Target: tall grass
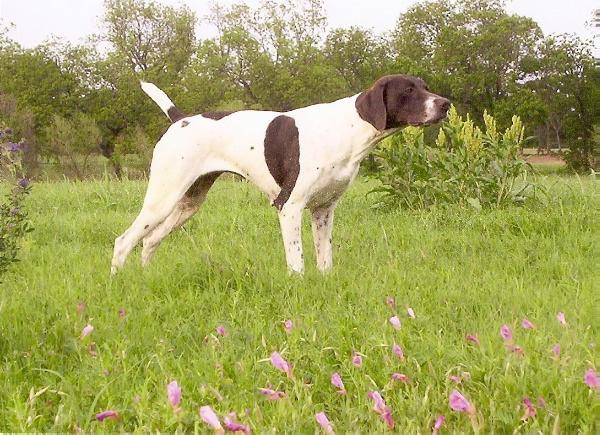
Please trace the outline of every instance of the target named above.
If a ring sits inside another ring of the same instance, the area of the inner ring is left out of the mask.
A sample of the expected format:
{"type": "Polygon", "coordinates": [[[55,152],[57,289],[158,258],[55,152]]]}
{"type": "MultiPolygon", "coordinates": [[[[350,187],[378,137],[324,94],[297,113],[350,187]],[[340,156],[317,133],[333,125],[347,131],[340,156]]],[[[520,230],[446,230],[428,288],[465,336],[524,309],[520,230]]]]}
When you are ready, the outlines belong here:
{"type": "Polygon", "coordinates": [[[477,407],[485,433],[550,432],[557,426],[564,433],[599,433],[600,395],[582,382],[585,369],[600,368],[599,335],[600,188],[595,180],[551,177],[541,181],[552,193],[547,204],[478,211],[453,207],[424,211],[375,212],[365,195],[374,185],[358,182],[341,202],[336,214],[334,271],[324,277],[315,270],[308,224],[304,228],[307,268],[304,277],[288,276],[275,212],[250,184],[219,181],[195,219],[164,242],[150,266],[142,270],[137,250],[121,273],[110,279],[109,268],[113,239],[129,225],[140,207],[145,185],[141,181],[38,184],[28,199],[35,231],[26,237],[21,261],[4,277],[0,297],[0,431],[92,431],[97,432],[206,431],[197,409],[208,404],[221,416],[232,411],[256,432],[314,433],[316,412],[325,411],[337,432],[383,432],[386,428],[366,394],[378,389],[392,410],[399,433],[428,433],[437,415],[447,416],[443,431],[469,432],[469,419],[448,409],[448,394],[456,387],[477,407]],[[183,387],[182,411],[175,414],[167,401],[166,385],[174,379],[183,387]],[[276,350],[295,366],[292,380],[271,366],[267,358],[276,350]],[[523,397],[546,400],[536,417],[521,422],[523,397]],[[510,326],[523,355],[507,351],[498,331],[503,323],[510,326]],[[398,332],[387,322],[392,312],[384,301],[393,294],[402,326],[398,332]],[[270,402],[257,391],[267,386],[287,392],[287,398],[270,402]],[[330,384],[331,373],[339,372],[349,393],[338,395],[330,384]],[[106,409],[118,410],[120,419],[100,422],[93,416],[106,409]],[[469,371],[471,378],[456,386],[447,376],[469,371]],[[412,380],[407,385],[389,380],[393,371],[406,374],[412,380]],[[404,348],[404,362],[390,351],[395,342],[404,348]],[[364,355],[360,369],[350,362],[354,351],[364,355]],[[553,361],[551,347],[560,342],[561,358],[553,361]],[[81,341],[79,335],[87,323],[95,330],[81,341]],[[519,325],[526,316],[536,327],[527,331],[519,325]],[[479,347],[465,340],[465,334],[478,334],[479,347]],[[295,327],[288,335],[281,324],[291,318],[295,327]],[[566,327],[555,320],[558,311],[566,313],[566,327]],[[406,316],[406,305],[414,308],[416,319],[406,316]],[[216,334],[216,326],[224,325],[229,335],[216,334]]]}

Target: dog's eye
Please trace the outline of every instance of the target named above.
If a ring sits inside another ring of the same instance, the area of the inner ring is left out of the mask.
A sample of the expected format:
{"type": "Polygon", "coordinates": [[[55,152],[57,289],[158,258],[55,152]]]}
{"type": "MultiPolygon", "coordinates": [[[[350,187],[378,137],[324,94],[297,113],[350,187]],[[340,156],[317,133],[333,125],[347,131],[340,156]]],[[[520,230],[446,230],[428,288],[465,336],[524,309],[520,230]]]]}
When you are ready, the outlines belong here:
{"type": "Polygon", "coordinates": [[[410,94],[414,91],[414,87],[410,86],[411,87],[406,88],[405,92],[406,94],[410,94]]]}

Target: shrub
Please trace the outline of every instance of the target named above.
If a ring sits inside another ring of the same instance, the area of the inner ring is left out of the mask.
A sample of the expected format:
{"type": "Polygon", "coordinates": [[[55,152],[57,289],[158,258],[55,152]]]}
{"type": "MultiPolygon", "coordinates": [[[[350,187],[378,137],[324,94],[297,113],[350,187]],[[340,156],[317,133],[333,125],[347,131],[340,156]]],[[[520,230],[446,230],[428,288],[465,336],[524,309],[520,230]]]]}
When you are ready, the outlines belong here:
{"type": "Polygon", "coordinates": [[[10,138],[11,129],[0,129],[0,144],[0,168],[5,176],[10,182],[11,188],[4,202],[0,203],[0,277],[12,263],[16,262],[21,238],[32,229],[24,207],[24,200],[30,189],[30,181],[22,177],[22,154],[23,144],[4,140],[10,138]]]}
{"type": "Polygon", "coordinates": [[[589,146],[586,147],[582,145],[571,147],[565,154],[565,160],[570,168],[577,172],[597,174],[600,169],[600,125],[594,125],[589,140],[589,146]]]}
{"type": "Polygon", "coordinates": [[[57,156],[64,170],[80,179],[84,179],[89,170],[88,166],[90,155],[99,153],[102,140],[101,131],[92,117],[81,112],[77,112],[72,119],[68,119],[55,114],[51,125],[47,127],[45,131],[53,154],[57,156]]]}
{"type": "Polygon", "coordinates": [[[452,107],[448,119],[441,127],[437,138],[431,146],[425,142],[423,129],[410,127],[386,140],[375,154],[378,170],[371,176],[381,182],[381,186],[374,189],[369,193],[379,192],[383,194],[379,197],[378,205],[407,207],[413,209],[427,208],[435,205],[452,204],[469,205],[478,209],[525,201],[524,192],[530,184],[526,180],[528,163],[520,160],[518,154],[524,141],[524,129],[519,117],[513,116],[511,125],[504,133],[498,132],[494,118],[485,112],[484,117],[485,132],[475,126],[469,116],[464,120],[452,107]]]}

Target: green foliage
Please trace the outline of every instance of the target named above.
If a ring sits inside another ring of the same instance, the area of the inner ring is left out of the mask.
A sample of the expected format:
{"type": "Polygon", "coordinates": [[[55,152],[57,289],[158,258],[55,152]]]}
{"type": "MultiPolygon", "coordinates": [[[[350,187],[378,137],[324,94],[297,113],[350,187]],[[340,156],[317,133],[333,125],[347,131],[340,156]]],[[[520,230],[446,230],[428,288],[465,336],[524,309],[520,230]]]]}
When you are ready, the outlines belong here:
{"type": "MultiPolygon", "coordinates": [[[[600,65],[594,61],[590,43],[568,34],[545,37],[533,19],[509,13],[503,0],[434,0],[417,2],[398,18],[398,23],[391,35],[357,27],[328,30],[323,0],[263,0],[255,8],[243,2],[211,5],[206,20],[218,30],[215,38],[198,40],[195,33],[196,15],[186,6],[168,6],[154,0],[105,0],[101,26],[85,45],[74,45],[55,39],[28,50],[10,40],[5,29],[0,28],[0,113],[27,142],[26,167],[34,176],[41,160],[62,160],[49,135],[55,114],[70,120],[80,111],[93,119],[102,133],[102,152],[114,165],[116,174],[120,174],[120,163],[129,164],[128,154],[146,146],[129,143],[134,138],[156,142],[169,123],[157,107],[139,88],[139,79],[155,82],[188,114],[226,108],[288,111],[306,105],[330,101],[363,91],[382,75],[396,73],[413,74],[424,78],[433,91],[450,99],[463,113],[470,113],[478,126],[485,110],[494,116],[501,130],[511,125],[513,115],[518,115],[527,127],[526,136],[535,136],[540,149],[569,148],[567,158],[572,168],[588,172],[595,159],[593,155],[592,126],[600,123],[600,65]],[[13,119],[7,119],[3,99],[14,100],[13,119]],[[140,127],[145,135],[135,133],[140,127]]],[[[82,176],[68,166],[66,176],[82,176]]],[[[85,160],[85,153],[74,160],[85,160]]]]}
{"type": "Polygon", "coordinates": [[[325,35],[325,12],[321,0],[288,1],[281,3],[266,0],[255,10],[241,3],[225,8],[214,5],[208,20],[220,31],[218,37],[213,42],[205,42],[201,45],[198,56],[190,63],[195,75],[203,78],[190,81],[211,89],[214,82],[218,92],[228,100],[242,99],[248,107],[257,107],[283,111],[318,102],[335,100],[347,91],[347,87],[320,47],[325,35]]]}
{"type": "Polygon", "coordinates": [[[391,54],[386,40],[370,31],[355,26],[348,29],[334,29],[328,34],[323,48],[325,59],[347,83],[348,90],[357,93],[370,87],[374,81],[381,77],[389,68],[391,54]]]}
{"type": "Polygon", "coordinates": [[[589,142],[585,148],[581,137],[579,146],[572,147],[565,154],[565,158],[571,168],[578,172],[598,174],[600,170],[600,125],[595,125],[590,133],[589,142]]]}
{"type": "Polygon", "coordinates": [[[72,171],[77,178],[82,179],[87,171],[87,162],[90,155],[98,152],[102,139],[100,130],[93,118],[80,112],[75,114],[72,119],[67,119],[58,115],[54,115],[52,124],[47,129],[46,135],[49,139],[50,146],[54,154],[60,161],[64,168],[72,171]],[[79,157],[83,158],[83,162],[79,162],[79,157]]]}
{"type": "MultiPolygon", "coordinates": [[[[7,271],[10,265],[16,262],[20,246],[20,242],[24,235],[33,230],[24,207],[25,198],[30,189],[29,181],[25,178],[21,178],[17,183],[23,172],[21,160],[22,144],[3,140],[0,144],[0,170],[5,176],[10,186],[10,190],[4,201],[0,203],[0,277],[7,271]]],[[[12,134],[10,129],[0,129],[0,139],[9,139],[12,134]]]]}
{"type": "Polygon", "coordinates": [[[460,0],[456,1],[440,0],[417,3],[399,17],[392,43],[399,57],[400,66],[404,64],[414,66],[417,74],[427,78],[432,89],[451,99],[459,108],[467,110],[478,118],[487,110],[491,110],[497,100],[508,99],[518,81],[526,77],[521,63],[534,54],[536,45],[542,36],[540,28],[532,19],[508,14],[500,0],[460,0]]]}
{"type": "Polygon", "coordinates": [[[131,69],[137,71],[143,71],[154,74],[163,73],[174,77],[187,63],[193,52],[195,41],[194,26],[196,22],[196,18],[192,11],[185,6],[176,7],[164,6],[154,1],[136,0],[105,0],[105,13],[104,20],[106,37],[113,45],[117,53],[121,54],[131,69]]]}
{"type": "Polygon", "coordinates": [[[532,75],[533,79],[527,84],[543,100],[548,112],[545,131],[539,134],[540,142],[559,149],[568,147],[570,151],[566,157],[571,168],[585,172],[589,171],[593,153],[592,132],[594,124],[600,122],[600,68],[595,62],[592,52],[593,47],[591,43],[570,35],[550,36],[540,44],[538,57],[532,61],[531,69],[535,71],[532,75]]]}
{"type": "Polygon", "coordinates": [[[485,127],[483,131],[467,116],[464,121],[453,106],[449,112],[448,121],[444,123],[434,144],[427,144],[424,138],[424,130],[419,128],[406,128],[399,134],[392,136],[376,153],[376,161],[379,166],[373,176],[383,184],[372,191],[382,193],[378,204],[420,209],[438,205],[455,204],[470,205],[478,209],[525,201],[523,193],[529,185],[526,180],[526,163],[517,157],[524,141],[524,129],[519,117],[513,116],[511,126],[502,133],[498,131],[495,119],[485,112],[483,117],[485,127]]]}

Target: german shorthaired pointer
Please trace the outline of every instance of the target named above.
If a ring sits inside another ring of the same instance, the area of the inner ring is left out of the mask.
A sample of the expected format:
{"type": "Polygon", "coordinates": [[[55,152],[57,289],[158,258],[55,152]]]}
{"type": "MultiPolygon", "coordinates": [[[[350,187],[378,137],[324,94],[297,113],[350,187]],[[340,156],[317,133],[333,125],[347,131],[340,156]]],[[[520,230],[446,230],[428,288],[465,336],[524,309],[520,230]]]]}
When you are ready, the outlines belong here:
{"type": "Polygon", "coordinates": [[[167,115],[173,123],[159,141],[154,150],[148,187],[141,212],[127,230],[115,240],[112,273],[121,268],[132,249],[143,239],[142,264],[147,264],[159,244],[171,231],[185,223],[199,208],[215,180],[224,172],[236,173],[251,181],[266,194],[278,212],[288,266],[291,271],[302,273],[304,268],[301,240],[301,221],[303,208],[308,208],[312,215],[312,228],[318,268],[324,272],[332,267],[332,231],[334,210],[339,199],[357,174],[360,162],[379,141],[399,128],[432,124],[445,118],[450,105],[448,100],[430,92],[422,79],[403,75],[390,75],[380,79],[369,89],[359,94],[329,103],[313,105],[283,113],[268,111],[213,112],[188,117],[178,110],[166,94],[151,83],[142,83],[142,88],[167,115]]]}

